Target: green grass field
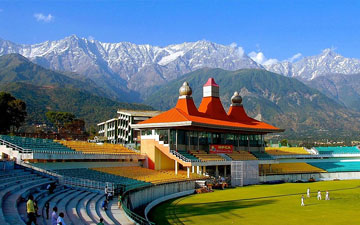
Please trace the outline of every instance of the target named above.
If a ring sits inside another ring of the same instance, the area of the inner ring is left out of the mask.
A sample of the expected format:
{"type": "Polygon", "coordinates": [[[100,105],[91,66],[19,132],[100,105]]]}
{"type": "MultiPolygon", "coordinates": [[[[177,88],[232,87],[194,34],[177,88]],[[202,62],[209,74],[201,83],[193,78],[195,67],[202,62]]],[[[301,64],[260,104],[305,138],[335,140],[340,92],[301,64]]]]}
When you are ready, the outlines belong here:
{"type": "Polygon", "coordinates": [[[169,224],[247,224],[259,224],[263,225],[268,224],[290,224],[288,225],[299,224],[303,225],[310,224],[318,224],[325,225],[334,224],[338,225],[347,224],[360,224],[360,180],[353,180],[349,181],[332,181],[309,183],[290,183],[274,185],[257,185],[224,190],[224,191],[219,190],[212,193],[193,195],[168,201],[158,206],[151,211],[149,216],[150,220],[162,225],[169,224]],[[320,189],[325,200],[325,191],[329,190],[331,200],[327,201],[323,200],[319,201],[316,198],[316,193],[320,189]],[[311,190],[311,198],[305,198],[305,206],[301,208],[301,195],[306,193],[308,186],[311,190]]]}

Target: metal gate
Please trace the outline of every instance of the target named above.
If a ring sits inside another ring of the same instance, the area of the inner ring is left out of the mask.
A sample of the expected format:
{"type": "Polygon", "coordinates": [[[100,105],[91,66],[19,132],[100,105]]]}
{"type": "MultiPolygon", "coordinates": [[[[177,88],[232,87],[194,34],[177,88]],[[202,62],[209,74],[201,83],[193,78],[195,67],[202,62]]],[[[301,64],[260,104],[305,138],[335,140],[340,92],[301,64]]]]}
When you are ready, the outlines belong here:
{"type": "Polygon", "coordinates": [[[235,187],[240,186],[255,184],[259,183],[259,173],[258,162],[254,160],[255,161],[232,161],[231,164],[231,186],[235,187]]]}
{"type": "Polygon", "coordinates": [[[239,186],[243,186],[243,161],[232,161],[231,164],[231,186],[235,187],[239,186]]]}

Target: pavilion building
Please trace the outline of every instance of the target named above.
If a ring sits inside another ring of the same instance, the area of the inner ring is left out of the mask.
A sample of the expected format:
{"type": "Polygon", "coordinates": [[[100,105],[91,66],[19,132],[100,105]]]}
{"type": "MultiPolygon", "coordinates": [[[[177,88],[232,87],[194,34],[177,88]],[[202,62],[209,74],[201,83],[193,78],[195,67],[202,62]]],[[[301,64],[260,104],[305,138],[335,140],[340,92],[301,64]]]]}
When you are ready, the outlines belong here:
{"type": "Polygon", "coordinates": [[[219,86],[212,77],[207,82],[203,87],[203,97],[199,108],[196,107],[192,98],[192,89],[186,81],[179,90],[180,95],[177,103],[175,107],[167,111],[132,126],[132,128],[141,130],[141,153],[147,156],[147,167],[154,170],[173,169],[176,174],[179,168],[186,168],[189,176],[190,171],[194,173],[196,167],[196,173],[212,173],[217,176],[220,172],[222,175],[227,176],[227,171],[233,172],[230,168],[234,162],[255,162],[253,169],[255,168],[255,163],[258,171],[258,164],[265,164],[274,163],[271,157],[266,158],[264,139],[265,134],[277,132],[283,132],[284,130],[252,118],[247,115],[242,104],[242,98],[236,91],[231,99],[231,104],[228,112],[225,111],[220,99],[219,92],[219,86]]]}

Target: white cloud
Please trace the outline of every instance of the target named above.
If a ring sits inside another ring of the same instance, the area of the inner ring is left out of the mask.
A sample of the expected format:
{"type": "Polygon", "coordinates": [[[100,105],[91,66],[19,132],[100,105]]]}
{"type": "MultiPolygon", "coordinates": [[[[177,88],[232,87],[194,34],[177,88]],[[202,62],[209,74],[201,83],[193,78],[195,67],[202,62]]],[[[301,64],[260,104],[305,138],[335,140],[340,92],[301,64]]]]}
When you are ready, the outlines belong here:
{"type": "Polygon", "coordinates": [[[276,59],[272,59],[274,58],[267,59],[263,53],[261,52],[253,52],[255,51],[251,52],[248,55],[250,58],[259,64],[264,65],[269,65],[274,64],[280,62],[276,59]]]}
{"type": "Polygon", "coordinates": [[[231,49],[232,48],[236,48],[237,47],[237,43],[234,42],[230,44],[231,49]]]}
{"type": "Polygon", "coordinates": [[[54,16],[53,16],[50,14],[47,15],[47,16],[41,13],[35,13],[34,16],[35,17],[37,21],[42,22],[48,23],[53,21],[54,20],[54,16]]]}
{"type": "Polygon", "coordinates": [[[292,63],[294,62],[302,57],[302,54],[300,53],[298,53],[294,55],[286,60],[284,60],[292,63]]]}
{"type": "Polygon", "coordinates": [[[90,41],[94,41],[96,39],[92,36],[90,35],[86,38],[90,41]]]}
{"type": "Polygon", "coordinates": [[[234,42],[229,45],[229,46],[237,51],[238,55],[241,57],[243,57],[245,52],[243,48],[240,46],[238,48],[238,44],[234,42]]]}
{"type": "Polygon", "coordinates": [[[244,56],[245,52],[243,48],[239,46],[237,49],[239,56],[242,57],[244,56]]]}

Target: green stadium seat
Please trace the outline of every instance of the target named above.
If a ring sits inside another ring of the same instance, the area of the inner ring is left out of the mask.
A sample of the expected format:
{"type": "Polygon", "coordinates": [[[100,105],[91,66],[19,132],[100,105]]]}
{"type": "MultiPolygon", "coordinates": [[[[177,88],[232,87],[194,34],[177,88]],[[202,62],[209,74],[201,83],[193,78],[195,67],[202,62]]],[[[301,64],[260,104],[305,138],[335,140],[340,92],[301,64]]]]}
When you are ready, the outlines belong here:
{"type": "Polygon", "coordinates": [[[342,146],[337,146],[335,147],[318,147],[314,148],[320,153],[318,154],[360,154],[360,150],[355,146],[348,146],[340,147],[342,146]]]}

